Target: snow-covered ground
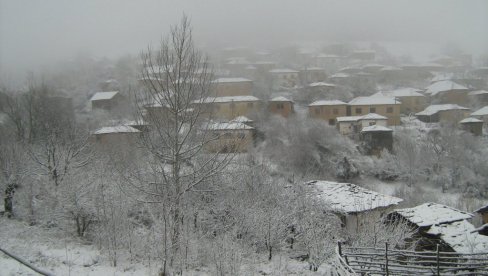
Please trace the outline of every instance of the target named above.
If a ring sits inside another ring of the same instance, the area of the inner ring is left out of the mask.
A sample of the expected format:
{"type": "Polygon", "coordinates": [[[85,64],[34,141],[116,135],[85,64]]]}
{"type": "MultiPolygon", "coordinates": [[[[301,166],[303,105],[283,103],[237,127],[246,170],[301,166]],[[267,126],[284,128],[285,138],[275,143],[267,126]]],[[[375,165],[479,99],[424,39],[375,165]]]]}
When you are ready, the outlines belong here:
{"type": "MultiPolygon", "coordinates": [[[[157,275],[157,266],[139,263],[121,263],[116,267],[112,267],[107,259],[95,246],[78,239],[73,238],[62,230],[55,228],[47,228],[40,226],[30,226],[24,222],[5,218],[0,216],[0,247],[22,258],[42,270],[51,272],[55,275],[89,275],[93,276],[124,275],[157,275]]],[[[275,255],[272,261],[268,262],[264,255],[253,261],[249,261],[242,264],[241,269],[242,275],[330,275],[330,266],[323,264],[317,272],[309,271],[307,262],[302,262],[292,259],[285,253],[281,255],[275,255]]],[[[21,275],[39,275],[11,258],[0,252],[0,276],[21,275]]],[[[204,267],[198,270],[186,271],[184,275],[214,275],[212,268],[204,267]]]]}

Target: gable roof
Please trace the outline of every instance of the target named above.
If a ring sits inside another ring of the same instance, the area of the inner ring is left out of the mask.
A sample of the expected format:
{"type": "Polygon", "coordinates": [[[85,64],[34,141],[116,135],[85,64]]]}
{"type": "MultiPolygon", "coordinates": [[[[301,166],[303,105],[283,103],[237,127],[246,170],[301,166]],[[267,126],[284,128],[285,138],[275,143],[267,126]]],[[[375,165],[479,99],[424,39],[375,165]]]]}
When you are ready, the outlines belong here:
{"type": "Polygon", "coordinates": [[[486,107],[483,107],[472,113],[471,112],[471,116],[483,116],[488,115],[488,106],[484,106],[486,107]]]}
{"type": "Polygon", "coordinates": [[[488,94],[488,91],[484,90],[475,90],[477,91],[472,91],[467,94],[471,96],[476,95],[481,95],[488,94]]]}
{"type": "Polygon", "coordinates": [[[245,116],[239,116],[235,118],[230,121],[233,122],[248,123],[252,122],[254,121],[245,116]]]}
{"type": "Polygon", "coordinates": [[[455,222],[431,226],[427,233],[427,234],[436,235],[443,241],[451,247],[455,252],[463,254],[480,253],[484,253],[488,251],[488,236],[481,235],[477,232],[475,227],[470,223],[465,220],[461,220],[455,222]]]}
{"type": "Polygon", "coordinates": [[[91,97],[90,101],[104,100],[108,100],[113,98],[113,97],[119,93],[118,91],[110,91],[106,92],[97,92],[91,97]]]}
{"type": "Polygon", "coordinates": [[[434,83],[427,87],[425,93],[431,94],[432,95],[436,95],[443,92],[454,90],[461,91],[465,91],[469,90],[468,88],[462,85],[461,85],[449,80],[442,80],[444,81],[439,81],[434,83]]]}
{"type": "Polygon", "coordinates": [[[397,100],[393,97],[384,97],[376,96],[378,97],[373,97],[369,96],[371,97],[357,97],[351,100],[348,104],[351,105],[386,105],[401,104],[401,102],[397,100]]]}
{"type": "Polygon", "coordinates": [[[388,118],[384,116],[380,115],[376,113],[369,113],[365,115],[360,117],[359,120],[387,120],[388,118]]]}
{"type": "Polygon", "coordinates": [[[441,224],[473,218],[473,215],[456,209],[445,205],[434,203],[425,203],[415,207],[402,209],[397,209],[389,214],[397,214],[399,215],[411,223],[416,225],[419,227],[424,227],[441,224]]]}
{"type": "Polygon", "coordinates": [[[344,102],[339,100],[318,100],[320,101],[315,101],[308,105],[311,106],[315,106],[332,105],[346,105],[348,104],[344,102]]]}
{"type": "Polygon", "coordinates": [[[224,96],[222,97],[208,97],[201,100],[193,101],[196,103],[216,103],[235,102],[251,102],[260,101],[260,99],[254,96],[224,96]]]}
{"type": "Polygon", "coordinates": [[[440,104],[438,105],[431,105],[422,111],[415,114],[415,115],[420,116],[430,116],[435,114],[439,112],[439,111],[458,110],[469,110],[468,108],[460,106],[456,104],[440,104]]]}
{"type": "Polygon", "coordinates": [[[340,123],[341,122],[356,122],[362,117],[364,116],[341,116],[336,118],[336,122],[340,123]]]}
{"type": "Polygon", "coordinates": [[[222,130],[250,130],[254,129],[254,128],[245,124],[241,122],[237,122],[233,121],[235,122],[224,122],[210,123],[207,125],[207,129],[210,130],[217,130],[215,131],[222,130]]]}
{"type": "Polygon", "coordinates": [[[124,125],[117,125],[119,126],[102,127],[93,132],[93,134],[98,135],[102,134],[119,133],[137,133],[141,131],[137,129],[130,126],[124,125]]]}
{"type": "Polygon", "coordinates": [[[403,201],[402,199],[395,197],[378,193],[358,186],[350,183],[341,183],[329,181],[318,181],[316,180],[305,183],[312,188],[313,192],[312,193],[327,204],[329,204],[332,209],[344,213],[357,213],[390,206],[395,205],[403,201]]]}
{"type": "Polygon", "coordinates": [[[380,96],[387,97],[410,97],[415,96],[424,97],[426,96],[420,93],[422,90],[414,88],[400,88],[398,89],[386,91],[381,91],[374,94],[372,96],[376,97],[380,96]]]}
{"type": "Polygon", "coordinates": [[[483,121],[476,118],[471,117],[467,117],[469,118],[466,118],[460,121],[459,123],[463,124],[466,123],[483,123],[483,121]]]}
{"type": "Polygon", "coordinates": [[[282,96],[277,96],[279,97],[275,97],[269,100],[272,102],[293,102],[293,101],[287,98],[282,96]]]}
{"type": "Polygon", "coordinates": [[[377,125],[373,125],[371,126],[363,127],[361,130],[361,132],[392,132],[393,130],[389,128],[383,126],[377,125]]]}

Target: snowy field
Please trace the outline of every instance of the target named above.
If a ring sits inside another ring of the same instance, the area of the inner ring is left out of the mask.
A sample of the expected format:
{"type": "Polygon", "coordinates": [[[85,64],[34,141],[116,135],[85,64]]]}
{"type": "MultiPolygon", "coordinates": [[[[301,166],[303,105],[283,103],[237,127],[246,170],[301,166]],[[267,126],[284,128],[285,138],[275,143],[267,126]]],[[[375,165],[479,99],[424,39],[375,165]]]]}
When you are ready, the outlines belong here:
{"type": "MultiPolygon", "coordinates": [[[[97,276],[120,275],[157,275],[158,269],[155,265],[125,262],[115,267],[110,266],[109,261],[95,246],[78,239],[71,238],[61,230],[54,228],[48,228],[37,226],[30,226],[23,222],[0,217],[0,246],[11,253],[23,258],[38,268],[56,275],[86,275],[97,276]]],[[[330,275],[330,267],[324,263],[317,272],[309,271],[307,262],[300,262],[283,255],[276,255],[271,262],[259,259],[251,260],[241,266],[242,275],[330,275]]],[[[27,275],[38,275],[38,274],[4,254],[0,252],[0,276],[27,275]]],[[[198,270],[186,271],[184,275],[215,275],[213,267],[204,267],[198,270]]]]}

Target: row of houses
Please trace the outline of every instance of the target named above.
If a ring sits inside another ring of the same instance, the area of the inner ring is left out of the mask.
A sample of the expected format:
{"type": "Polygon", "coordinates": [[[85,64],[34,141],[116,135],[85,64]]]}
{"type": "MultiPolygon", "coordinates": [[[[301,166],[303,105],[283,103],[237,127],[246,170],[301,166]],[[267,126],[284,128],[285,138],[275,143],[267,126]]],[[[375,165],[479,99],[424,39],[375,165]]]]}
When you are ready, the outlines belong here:
{"type": "Polygon", "coordinates": [[[399,198],[375,192],[350,183],[339,183],[331,181],[312,181],[305,183],[309,188],[310,195],[326,204],[328,208],[340,217],[344,228],[353,235],[361,231],[373,231],[367,226],[381,221],[386,224],[401,222],[406,224],[414,234],[405,241],[407,246],[413,246],[416,251],[435,251],[439,244],[440,251],[447,252],[455,252],[461,254],[488,252],[488,205],[480,208],[471,213],[464,212],[442,204],[434,203],[426,203],[410,208],[396,208],[403,200],[399,198]],[[480,227],[476,227],[469,221],[474,218],[476,213],[480,215],[484,224],[480,227]]]}

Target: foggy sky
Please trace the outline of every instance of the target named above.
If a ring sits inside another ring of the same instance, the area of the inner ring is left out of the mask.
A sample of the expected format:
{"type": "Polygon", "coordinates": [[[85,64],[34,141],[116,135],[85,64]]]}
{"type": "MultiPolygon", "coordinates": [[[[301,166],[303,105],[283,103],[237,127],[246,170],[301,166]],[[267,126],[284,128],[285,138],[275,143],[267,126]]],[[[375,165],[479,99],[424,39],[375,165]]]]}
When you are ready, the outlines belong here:
{"type": "Polygon", "coordinates": [[[77,1],[55,0],[30,1],[24,0],[0,0],[0,74],[15,73],[36,69],[42,65],[49,65],[74,56],[79,53],[86,53],[99,57],[115,57],[125,54],[137,54],[150,43],[156,43],[168,30],[170,24],[177,23],[184,12],[191,17],[195,35],[200,44],[214,46],[263,45],[276,45],[296,41],[372,41],[456,43],[466,51],[476,54],[486,53],[488,48],[488,0],[455,1],[447,0],[404,0],[400,1],[380,0],[369,1],[280,0],[184,0],[180,1],[160,0],[81,0],[77,1]]]}

